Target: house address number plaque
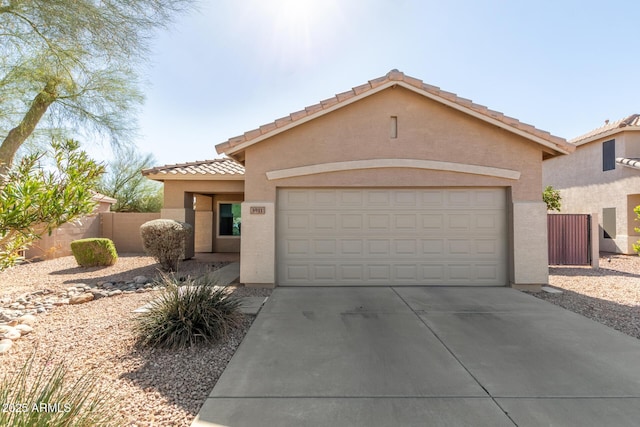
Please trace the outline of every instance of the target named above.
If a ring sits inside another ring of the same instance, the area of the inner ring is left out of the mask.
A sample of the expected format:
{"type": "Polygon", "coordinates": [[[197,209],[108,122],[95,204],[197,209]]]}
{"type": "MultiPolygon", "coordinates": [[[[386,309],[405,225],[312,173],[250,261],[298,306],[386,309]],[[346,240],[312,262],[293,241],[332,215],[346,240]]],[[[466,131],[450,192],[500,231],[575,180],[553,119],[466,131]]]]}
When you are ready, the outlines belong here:
{"type": "Polygon", "coordinates": [[[251,207],[250,208],[250,214],[263,215],[266,213],[266,207],[262,206],[253,206],[251,207]]]}

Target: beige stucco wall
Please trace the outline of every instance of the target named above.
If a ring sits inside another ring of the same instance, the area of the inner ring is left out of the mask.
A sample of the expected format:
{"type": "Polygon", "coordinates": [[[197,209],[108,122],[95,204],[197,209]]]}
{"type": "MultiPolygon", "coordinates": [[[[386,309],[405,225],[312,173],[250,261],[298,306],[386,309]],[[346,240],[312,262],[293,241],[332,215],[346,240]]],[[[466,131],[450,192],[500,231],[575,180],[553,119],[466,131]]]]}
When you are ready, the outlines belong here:
{"type": "Polygon", "coordinates": [[[100,236],[111,239],[114,243],[119,254],[126,253],[144,253],[142,242],[140,235],[140,226],[146,222],[160,218],[160,213],[133,213],[111,212],[100,213],[100,236]]]}
{"type": "MultiPolygon", "coordinates": [[[[400,87],[388,89],[256,144],[247,148],[245,154],[246,164],[245,205],[270,205],[276,202],[277,187],[333,187],[337,186],[366,187],[451,187],[462,186],[503,187],[508,188],[513,202],[541,202],[542,151],[539,145],[502,129],[493,126],[400,87]],[[265,177],[267,172],[316,164],[369,159],[419,159],[487,166],[521,172],[519,179],[512,179],[457,172],[408,168],[383,168],[341,171],[270,180],[265,177]],[[397,138],[390,138],[391,116],[397,117],[398,129],[397,138]]],[[[243,228],[241,281],[265,283],[274,275],[275,262],[274,245],[268,238],[248,239],[249,231],[260,228],[262,234],[275,237],[275,231],[262,229],[266,227],[276,228],[269,216],[243,215],[243,228]],[[256,272],[256,265],[260,265],[262,270],[256,272]]],[[[537,228],[521,227],[514,230],[518,246],[525,241],[531,250],[540,252],[529,256],[532,265],[525,269],[512,259],[510,269],[515,272],[512,281],[528,284],[538,281],[546,284],[547,270],[546,234],[537,228]]]]}
{"type": "Polygon", "coordinates": [[[634,253],[632,246],[640,237],[634,229],[639,223],[635,221],[634,207],[640,204],[640,171],[616,164],[615,170],[602,171],[602,142],[615,139],[616,157],[640,157],[640,132],[623,132],[616,135],[607,137],[579,146],[573,154],[543,161],[543,186],[551,185],[560,192],[562,199],[562,213],[599,213],[599,238],[600,250],[604,251],[630,254],[634,253]],[[603,208],[616,208],[616,235],[614,239],[604,238],[602,227],[603,222],[602,213],[603,208]]]}
{"type": "Polygon", "coordinates": [[[202,194],[215,194],[240,193],[244,193],[244,181],[240,180],[232,180],[228,181],[218,180],[210,180],[188,181],[181,180],[171,181],[168,180],[164,182],[164,208],[184,208],[185,204],[184,197],[185,193],[202,194]]]}
{"type": "Polygon", "coordinates": [[[246,150],[246,176],[245,193],[247,200],[275,200],[275,187],[360,186],[497,186],[513,187],[514,200],[540,200],[542,156],[538,145],[400,87],[386,90],[254,145],[246,150]],[[386,158],[421,159],[473,164],[521,171],[522,175],[518,181],[449,172],[402,169],[363,170],[331,173],[271,181],[265,179],[265,172],[301,166],[349,160],[386,158]],[[398,137],[391,140],[389,133],[391,116],[397,117],[398,137]]]}
{"type": "Polygon", "coordinates": [[[111,204],[106,202],[99,202],[91,215],[80,219],[71,223],[67,223],[53,230],[50,236],[46,231],[41,239],[35,242],[25,253],[25,259],[50,259],[72,255],[70,244],[72,241],[80,239],[100,237],[100,214],[109,211],[111,204]]]}

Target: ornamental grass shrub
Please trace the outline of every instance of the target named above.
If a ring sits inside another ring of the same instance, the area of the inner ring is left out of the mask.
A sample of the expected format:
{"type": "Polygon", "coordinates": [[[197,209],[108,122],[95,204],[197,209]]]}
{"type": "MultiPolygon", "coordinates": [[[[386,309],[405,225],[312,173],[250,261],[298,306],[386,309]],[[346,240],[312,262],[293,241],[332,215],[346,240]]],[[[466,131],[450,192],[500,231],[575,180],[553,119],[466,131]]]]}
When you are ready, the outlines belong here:
{"type": "Polygon", "coordinates": [[[83,267],[98,266],[109,266],[115,264],[118,258],[118,255],[114,243],[110,239],[104,238],[88,238],[74,241],[70,244],[72,252],[78,264],[83,267]]]}
{"type": "Polygon", "coordinates": [[[84,427],[104,426],[109,427],[118,425],[114,420],[117,404],[112,394],[106,393],[98,387],[96,374],[90,371],[72,382],[68,369],[61,363],[54,364],[51,371],[50,360],[45,360],[40,368],[34,365],[35,351],[18,372],[10,375],[7,371],[0,382],[0,400],[3,406],[0,412],[0,426],[7,427],[46,426],[84,427]]]}
{"type": "Polygon", "coordinates": [[[158,262],[163,270],[168,271],[177,271],[179,261],[184,259],[185,247],[188,237],[192,234],[193,230],[190,224],[173,220],[165,219],[159,219],[145,222],[140,228],[140,232],[143,244],[144,250],[158,262]]]}
{"type": "Polygon", "coordinates": [[[212,343],[224,338],[235,328],[241,325],[243,316],[239,309],[241,300],[229,293],[226,287],[217,286],[213,283],[194,279],[188,277],[182,282],[173,275],[163,275],[162,281],[165,287],[158,299],[151,302],[147,312],[140,314],[135,320],[134,329],[141,344],[147,346],[172,349],[185,348],[200,342],[212,343]]]}

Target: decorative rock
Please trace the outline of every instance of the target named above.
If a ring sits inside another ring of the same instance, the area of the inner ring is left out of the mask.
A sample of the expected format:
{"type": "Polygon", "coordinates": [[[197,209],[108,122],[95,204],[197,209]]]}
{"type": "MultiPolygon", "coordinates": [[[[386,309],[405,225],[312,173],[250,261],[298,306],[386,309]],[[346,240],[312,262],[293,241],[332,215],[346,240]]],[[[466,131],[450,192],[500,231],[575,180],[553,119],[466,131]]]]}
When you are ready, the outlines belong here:
{"type": "Polygon", "coordinates": [[[113,296],[122,294],[122,290],[118,289],[116,289],[112,291],[107,292],[110,297],[113,296]]]}
{"type": "Polygon", "coordinates": [[[2,324],[0,324],[0,335],[3,335],[13,329],[13,327],[8,325],[2,324]]]}
{"type": "Polygon", "coordinates": [[[74,293],[78,291],[77,287],[69,287],[68,289],[67,287],[67,292],[70,293],[74,293]]]}
{"type": "Polygon", "coordinates": [[[95,296],[91,293],[84,293],[79,295],[71,297],[69,300],[69,304],[73,305],[85,303],[93,300],[95,296]]]}
{"type": "Polygon", "coordinates": [[[15,329],[18,330],[21,336],[27,335],[33,331],[33,328],[30,326],[26,324],[20,324],[16,326],[15,329]]]}
{"type": "Polygon", "coordinates": [[[53,305],[56,306],[67,305],[70,303],[69,299],[65,298],[58,300],[53,302],[53,305]]]}
{"type": "Polygon", "coordinates": [[[12,340],[8,339],[4,339],[0,340],[0,354],[5,353],[11,348],[13,344],[12,340]]]}
{"type": "Polygon", "coordinates": [[[132,280],[137,284],[145,284],[149,282],[149,280],[147,277],[143,276],[137,276],[132,280]]]}
{"type": "Polygon", "coordinates": [[[15,328],[12,328],[12,329],[5,333],[4,336],[5,339],[14,340],[20,339],[21,335],[20,331],[15,328]]]}
{"type": "Polygon", "coordinates": [[[36,316],[32,315],[24,315],[16,319],[20,324],[25,324],[31,326],[38,322],[36,316]]]}
{"type": "Polygon", "coordinates": [[[95,300],[105,297],[108,297],[109,295],[107,291],[96,289],[92,289],[91,288],[90,293],[93,294],[95,300]]]}

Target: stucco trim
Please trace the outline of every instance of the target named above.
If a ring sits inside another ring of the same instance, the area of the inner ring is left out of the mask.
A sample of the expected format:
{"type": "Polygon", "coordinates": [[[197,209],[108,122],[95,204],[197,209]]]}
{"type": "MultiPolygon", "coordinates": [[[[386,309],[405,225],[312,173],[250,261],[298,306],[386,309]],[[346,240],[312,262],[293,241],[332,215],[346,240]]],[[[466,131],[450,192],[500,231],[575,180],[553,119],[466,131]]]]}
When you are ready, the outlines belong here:
{"type": "Polygon", "coordinates": [[[429,160],[407,159],[372,159],[370,160],[359,160],[318,164],[272,171],[266,172],[267,180],[273,180],[331,172],[335,172],[366,169],[383,168],[407,168],[446,171],[482,175],[517,180],[520,178],[520,172],[512,170],[477,165],[429,160]]]}

